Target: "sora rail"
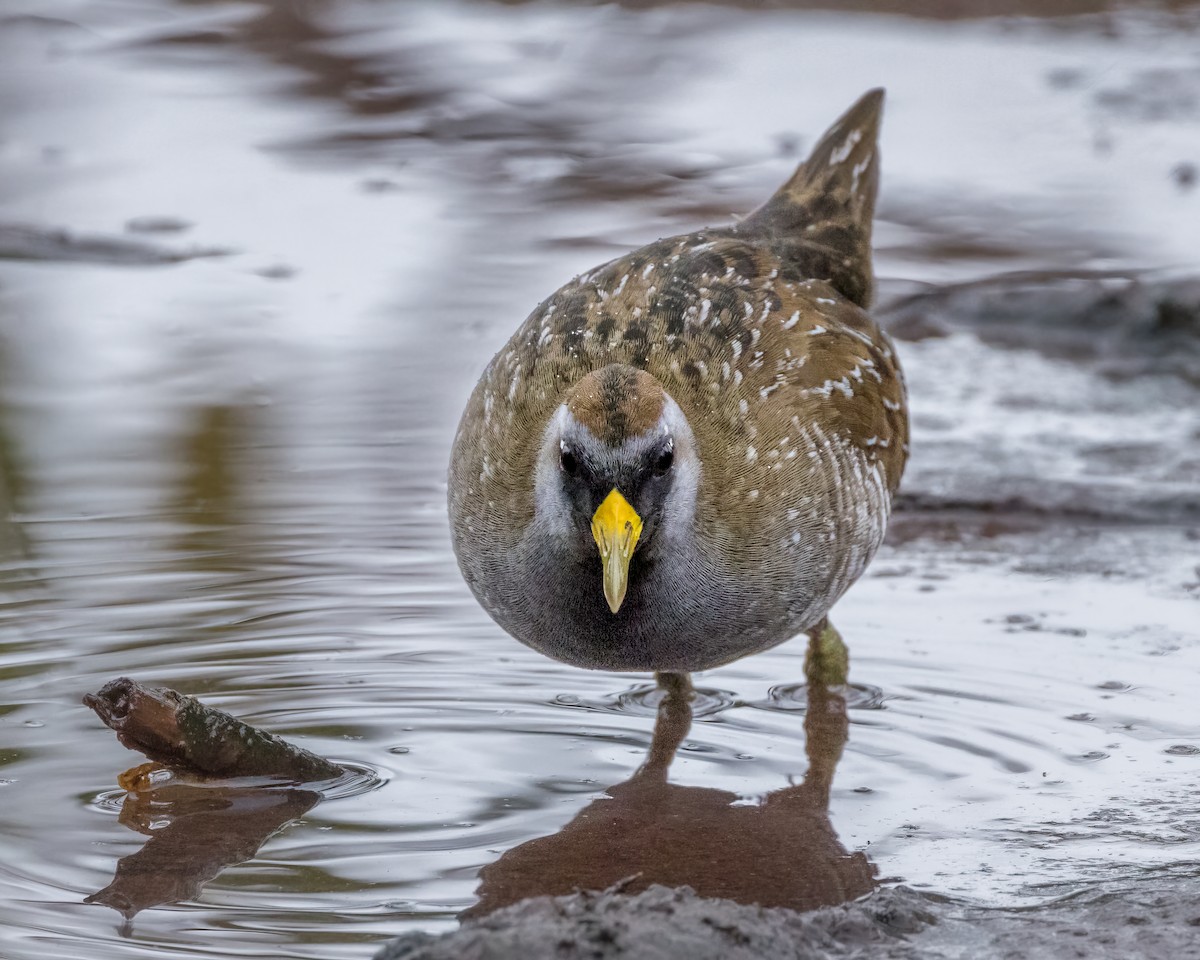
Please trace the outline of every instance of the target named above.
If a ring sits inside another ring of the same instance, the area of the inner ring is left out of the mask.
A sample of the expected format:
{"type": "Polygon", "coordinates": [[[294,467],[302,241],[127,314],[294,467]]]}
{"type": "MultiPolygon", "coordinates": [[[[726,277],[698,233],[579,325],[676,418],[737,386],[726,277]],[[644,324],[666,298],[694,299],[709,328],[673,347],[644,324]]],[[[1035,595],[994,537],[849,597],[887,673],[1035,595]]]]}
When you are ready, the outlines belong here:
{"type": "Polygon", "coordinates": [[[872,292],[871,233],[879,170],[877,139],[884,91],[869,91],[834,124],[791,178],[764,206],[735,224],[657,241],[579,276],[541,303],[488,365],[468,402],[454,443],[449,474],[449,508],[455,552],[466,581],[489,614],[516,639],[556,659],[586,668],[682,673],[716,667],[806,632],[811,636],[809,678],[845,682],[846,650],[825,615],[863,571],[881,542],[909,448],[905,388],[891,341],[865,311],[872,292]]]}

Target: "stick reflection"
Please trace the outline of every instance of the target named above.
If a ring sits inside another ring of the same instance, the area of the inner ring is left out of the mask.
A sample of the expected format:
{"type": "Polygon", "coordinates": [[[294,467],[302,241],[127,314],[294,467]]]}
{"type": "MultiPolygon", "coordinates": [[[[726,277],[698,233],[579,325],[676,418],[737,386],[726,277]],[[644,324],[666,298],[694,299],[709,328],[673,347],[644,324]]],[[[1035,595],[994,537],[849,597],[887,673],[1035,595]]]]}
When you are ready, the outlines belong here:
{"type": "Polygon", "coordinates": [[[303,815],[321,799],[319,792],[291,787],[235,787],[182,784],[127,795],[119,818],[121,824],[150,837],[142,848],[118,862],[113,882],[84,901],[108,905],[124,914],[127,933],[130,921],[138,912],[156,906],[195,898],[203,886],[227,867],[252,858],[264,842],[287,823],[303,815]]]}

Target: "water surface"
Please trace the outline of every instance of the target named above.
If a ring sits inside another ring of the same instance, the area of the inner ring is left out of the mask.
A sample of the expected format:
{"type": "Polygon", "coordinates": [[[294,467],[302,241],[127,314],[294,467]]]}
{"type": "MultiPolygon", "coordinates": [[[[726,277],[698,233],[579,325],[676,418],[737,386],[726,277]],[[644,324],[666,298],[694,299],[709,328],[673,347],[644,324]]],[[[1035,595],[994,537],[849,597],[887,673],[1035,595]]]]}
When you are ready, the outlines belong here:
{"type": "MultiPolygon", "coordinates": [[[[522,843],[553,835],[637,769],[651,743],[654,710],[640,677],[576,671],[521,648],[485,618],[459,579],[448,544],[443,475],[453,425],[482,365],[535,303],[568,277],[631,246],[749,210],[771,191],[821,129],[867,86],[889,87],[878,256],[884,299],[1014,271],[1190,274],[1200,269],[1200,197],[1185,172],[1200,161],[1200,61],[1195,10],[1111,12],[1066,20],[957,20],[665,5],[645,10],[570,5],[6,2],[0,9],[0,447],[3,618],[0,623],[0,953],[7,958],[360,957],[403,929],[449,929],[476,900],[479,871],[522,843]],[[135,761],[78,701],[119,674],[181,689],[330,756],[373,768],[380,785],[317,805],[186,903],[144,911],[127,927],[115,911],[83,903],[146,838],[119,824],[115,775],[135,761]]],[[[1199,666],[1196,383],[1152,371],[1121,380],[1036,345],[1003,349],[960,329],[945,337],[900,344],[913,398],[914,456],[891,542],[835,613],[853,656],[849,735],[831,786],[828,817],[844,850],[865,855],[878,877],[985,904],[1030,904],[1198,855],[1200,732],[1192,695],[1199,666]]],[[[670,771],[672,784],[725,791],[751,804],[805,776],[801,641],[696,678],[707,695],[670,771]]]]}

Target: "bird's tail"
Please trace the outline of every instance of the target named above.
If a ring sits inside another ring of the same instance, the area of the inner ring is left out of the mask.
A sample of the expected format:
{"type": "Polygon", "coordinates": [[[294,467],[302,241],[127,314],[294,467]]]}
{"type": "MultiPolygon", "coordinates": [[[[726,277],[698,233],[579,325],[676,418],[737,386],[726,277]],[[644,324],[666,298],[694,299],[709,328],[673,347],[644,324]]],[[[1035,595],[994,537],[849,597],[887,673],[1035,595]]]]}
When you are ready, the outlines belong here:
{"type": "Polygon", "coordinates": [[[785,259],[802,267],[807,277],[828,279],[844,296],[864,307],[870,302],[873,283],[871,248],[872,224],[879,177],[879,154],[877,142],[884,98],[884,89],[873,89],[865,94],[831,126],[802,165],[769,201],[738,224],[738,231],[763,235],[781,247],[785,259]]]}

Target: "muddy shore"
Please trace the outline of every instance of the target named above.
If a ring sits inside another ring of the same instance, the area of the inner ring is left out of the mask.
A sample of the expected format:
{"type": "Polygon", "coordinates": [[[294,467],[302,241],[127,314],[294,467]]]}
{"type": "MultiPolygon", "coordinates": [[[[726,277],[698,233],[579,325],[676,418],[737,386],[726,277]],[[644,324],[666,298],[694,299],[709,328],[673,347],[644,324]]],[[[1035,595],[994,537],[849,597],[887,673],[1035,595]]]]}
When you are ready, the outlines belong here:
{"type": "Polygon", "coordinates": [[[690,890],[655,887],[636,896],[607,893],[527,900],[439,938],[418,932],[400,938],[375,955],[375,960],[522,960],[539,957],[640,960],[820,960],[869,956],[877,960],[1077,960],[1125,960],[1135,958],[1199,958],[1200,880],[1193,865],[1188,875],[1148,877],[1138,883],[1088,892],[1031,910],[986,909],[919,894],[905,887],[882,889],[857,902],[802,914],[784,909],[763,909],[695,896],[690,890]]]}

